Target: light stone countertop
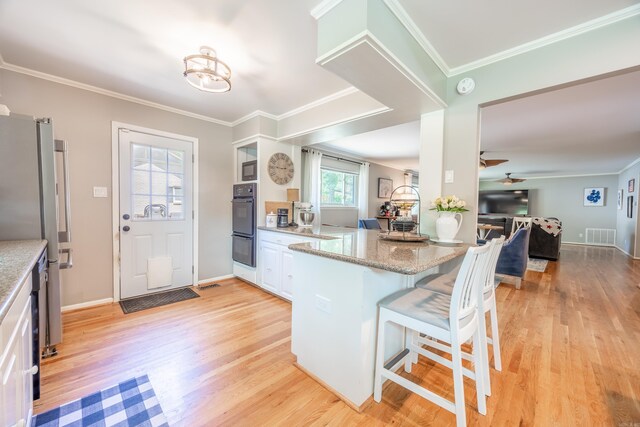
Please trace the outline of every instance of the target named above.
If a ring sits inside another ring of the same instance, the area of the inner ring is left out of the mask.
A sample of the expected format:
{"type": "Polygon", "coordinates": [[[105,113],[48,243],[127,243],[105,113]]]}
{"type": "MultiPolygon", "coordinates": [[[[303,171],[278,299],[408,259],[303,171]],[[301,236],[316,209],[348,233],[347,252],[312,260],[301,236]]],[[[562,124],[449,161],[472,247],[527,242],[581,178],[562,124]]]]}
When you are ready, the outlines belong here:
{"type": "Polygon", "coordinates": [[[430,242],[409,242],[382,240],[378,236],[381,230],[349,229],[334,227],[327,227],[322,230],[323,235],[332,236],[331,241],[327,239],[289,245],[289,249],[323,257],[403,274],[412,275],[423,272],[465,254],[470,245],[466,244],[452,245],[443,245],[430,242]]]}
{"type": "MultiPolygon", "coordinates": [[[[11,305],[19,293],[22,284],[32,270],[39,257],[47,244],[47,240],[21,240],[19,241],[0,241],[0,323],[4,319],[11,305]]],[[[31,287],[31,282],[25,285],[31,287]]]]}
{"type": "Polygon", "coordinates": [[[315,225],[311,227],[289,227],[283,228],[259,226],[258,229],[268,231],[288,234],[319,239],[330,240],[341,238],[346,233],[352,233],[358,230],[354,228],[330,226],[317,226],[315,225]]]}

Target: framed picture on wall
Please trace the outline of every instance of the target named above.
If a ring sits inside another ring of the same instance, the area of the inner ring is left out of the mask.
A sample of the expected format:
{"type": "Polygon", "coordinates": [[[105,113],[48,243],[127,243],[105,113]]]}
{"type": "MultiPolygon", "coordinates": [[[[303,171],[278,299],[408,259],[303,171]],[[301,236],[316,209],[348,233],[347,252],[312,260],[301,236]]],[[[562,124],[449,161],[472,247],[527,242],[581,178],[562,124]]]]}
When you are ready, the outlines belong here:
{"type": "Polygon", "coordinates": [[[584,206],[600,206],[598,207],[604,206],[604,188],[590,188],[584,188],[584,193],[583,202],[584,206]]]}
{"type": "Polygon", "coordinates": [[[627,216],[628,218],[632,218],[633,216],[633,196],[628,196],[627,199],[627,216]]]}
{"type": "Polygon", "coordinates": [[[382,178],[378,178],[378,198],[388,198],[390,197],[393,190],[393,183],[392,179],[382,178]]]}
{"type": "Polygon", "coordinates": [[[632,179],[628,181],[628,193],[633,193],[635,190],[635,179],[632,179]]]}
{"type": "Polygon", "coordinates": [[[623,204],[623,189],[621,189],[619,190],[618,191],[617,206],[618,210],[622,210],[623,204]]]}

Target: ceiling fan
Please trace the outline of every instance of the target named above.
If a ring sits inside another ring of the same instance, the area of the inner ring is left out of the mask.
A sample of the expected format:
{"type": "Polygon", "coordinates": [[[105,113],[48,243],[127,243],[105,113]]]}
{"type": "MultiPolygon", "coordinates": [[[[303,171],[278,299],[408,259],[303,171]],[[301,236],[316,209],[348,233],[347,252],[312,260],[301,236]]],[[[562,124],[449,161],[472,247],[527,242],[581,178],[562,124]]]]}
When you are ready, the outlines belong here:
{"type": "Polygon", "coordinates": [[[483,155],[485,151],[480,151],[479,166],[480,169],[486,169],[484,168],[495,166],[506,162],[509,160],[505,159],[487,160],[482,158],[482,154],[483,155]]]}
{"type": "Polygon", "coordinates": [[[512,185],[513,183],[517,183],[526,181],[526,179],[510,178],[511,173],[505,173],[506,177],[506,178],[499,180],[495,181],[498,182],[500,182],[504,184],[505,185],[512,185]]]}

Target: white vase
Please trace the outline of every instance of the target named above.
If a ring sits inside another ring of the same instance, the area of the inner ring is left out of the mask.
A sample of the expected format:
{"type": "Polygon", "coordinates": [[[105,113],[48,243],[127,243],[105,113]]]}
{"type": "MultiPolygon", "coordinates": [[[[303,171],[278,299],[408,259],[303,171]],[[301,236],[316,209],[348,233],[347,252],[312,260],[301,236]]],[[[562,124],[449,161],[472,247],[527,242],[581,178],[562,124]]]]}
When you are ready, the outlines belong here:
{"type": "Polygon", "coordinates": [[[439,241],[454,241],[455,237],[459,230],[461,226],[462,222],[462,216],[460,213],[456,212],[441,211],[436,221],[436,232],[439,241]],[[456,220],[456,215],[459,216],[459,221],[456,220]]]}

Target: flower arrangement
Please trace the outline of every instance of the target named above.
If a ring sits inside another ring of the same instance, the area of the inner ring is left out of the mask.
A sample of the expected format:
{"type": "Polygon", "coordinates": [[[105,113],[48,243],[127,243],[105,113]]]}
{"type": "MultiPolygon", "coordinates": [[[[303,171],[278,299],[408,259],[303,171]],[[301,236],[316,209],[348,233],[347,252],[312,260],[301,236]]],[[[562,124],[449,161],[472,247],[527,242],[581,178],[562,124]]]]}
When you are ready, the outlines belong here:
{"type": "Polygon", "coordinates": [[[430,210],[435,210],[439,212],[445,211],[448,212],[464,212],[469,210],[465,208],[466,202],[460,199],[454,195],[448,195],[450,196],[439,197],[432,201],[431,204],[430,210]]]}

